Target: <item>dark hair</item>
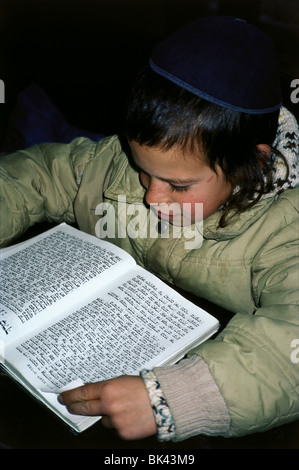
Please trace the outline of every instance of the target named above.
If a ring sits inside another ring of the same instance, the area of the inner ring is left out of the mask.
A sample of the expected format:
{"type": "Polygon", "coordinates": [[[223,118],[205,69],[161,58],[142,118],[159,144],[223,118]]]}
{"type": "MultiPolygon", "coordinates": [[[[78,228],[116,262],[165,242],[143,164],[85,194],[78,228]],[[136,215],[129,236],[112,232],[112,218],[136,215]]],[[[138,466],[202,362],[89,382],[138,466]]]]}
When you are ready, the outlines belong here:
{"type": "Polygon", "coordinates": [[[208,164],[214,171],[216,163],[220,166],[234,189],[224,208],[220,222],[220,226],[226,226],[228,213],[232,215],[237,212],[241,212],[255,204],[262,195],[273,189],[271,164],[260,165],[265,161],[265,155],[257,148],[257,144],[267,144],[271,146],[274,141],[277,131],[279,110],[271,113],[263,114],[248,114],[225,108],[205,100],[180,87],[146,67],[138,76],[134,82],[129,100],[126,121],[126,135],[129,140],[133,140],[140,144],[168,150],[174,146],[178,146],[184,151],[190,151],[194,154],[199,150],[203,151],[208,164]]]}

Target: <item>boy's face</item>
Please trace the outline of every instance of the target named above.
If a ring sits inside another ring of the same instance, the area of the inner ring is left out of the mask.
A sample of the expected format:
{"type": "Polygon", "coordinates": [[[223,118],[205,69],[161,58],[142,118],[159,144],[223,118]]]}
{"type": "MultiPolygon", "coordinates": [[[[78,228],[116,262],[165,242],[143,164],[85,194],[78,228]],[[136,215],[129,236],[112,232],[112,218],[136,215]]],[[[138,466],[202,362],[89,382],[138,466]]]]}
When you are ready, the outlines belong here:
{"type": "Polygon", "coordinates": [[[208,217],[227,201],[232,189],[230,184],[226,179],[224,173],[220,167],[216,165],[215,173],[200,156],[184,153],[179,149],[174,147],[166,151],[158,148],[141,145],[134,141],[129,142],[134,162],[139,170],[141,183],[146,188],[146,201],[161,219],[166,219],[175,225],[187,225],[182,215],[184,211],[183,204],[188,202],[191,206],[191,212],[188,223],[196,222],[198,217],[195,208],[195,203],[201,203],[203,207],[203,219],[208,217]],[[181,210],[175,211],[169,215],[169,205],[176,206],[181,210]]]}

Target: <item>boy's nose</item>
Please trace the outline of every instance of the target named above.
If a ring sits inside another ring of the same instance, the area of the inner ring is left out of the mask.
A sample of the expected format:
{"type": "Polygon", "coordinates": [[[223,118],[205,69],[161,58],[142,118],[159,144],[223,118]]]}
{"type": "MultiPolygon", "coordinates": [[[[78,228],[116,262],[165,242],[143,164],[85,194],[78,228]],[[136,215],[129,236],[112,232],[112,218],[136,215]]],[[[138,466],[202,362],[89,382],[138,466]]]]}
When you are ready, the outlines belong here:
{"type": "Polygon", "coordinates": [[[163,204],[163,203],[167,204],[171,203],[171,200],[168,188],[166,183],[161,181],[151,179],[148,184],[146,191],[146,195],[145,198],[148,205],[152,204],[153,205],[163,204]]]}

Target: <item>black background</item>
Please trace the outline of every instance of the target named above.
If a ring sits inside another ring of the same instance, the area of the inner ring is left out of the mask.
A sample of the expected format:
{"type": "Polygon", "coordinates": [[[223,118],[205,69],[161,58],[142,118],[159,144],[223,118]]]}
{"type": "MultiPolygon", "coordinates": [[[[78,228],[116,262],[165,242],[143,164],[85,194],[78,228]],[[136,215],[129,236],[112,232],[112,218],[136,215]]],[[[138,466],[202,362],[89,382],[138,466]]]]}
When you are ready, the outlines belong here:
{"type": "MultiPolygon", "coordinates": [[[[5,103],[0,105],[0,147],[5,134],[8,119],[14,107],[18,93],[33,83],[40,85],[71,124],[88,130],[110,134],[121,130],[127,94],[133,77],[147,61],[150,51],[158,41],[196,17],[217,14],[227,14],[241,17],[257,25],[272,37],[277,49],[285,103],[298,117],[299,105],[290,101],[291,81],[299,76],[298,49],[299,41],[298,0],[103,0],[3,0],[0,4],[0,78],[5,82],[5,103]]],[[[161,450],[215,448],[233,449],[244,448],[299,448],[299,437],[298,422],[272,430],[266,433],[235,439],[196,437],[178,444],[159,444],[154,437],[137,442],[125,442],[118,438],[113,431],[103,429],[100,423],[81,435],[74,435],[62,422],[25,392],[3,373],[0,373],[0,448],[46,448],[149,449],[157,448],[161,450]]]]}
{"type": "Polygon", "coordinates": [[[31,83],[36,83],[42,87],[56,106],[71,124],[91,131],[113,134],[121,129],[127,94],[132,78],[147,61],[151,50],[162,38],[199,16],[225,14],[241,17],[257,25],[272,37],[276,45],[283,88],[285,104],[297,115],[299,106],[290,101],[292,79],[299,78],[298,48],[299,44],[299,15],[298,0],[72,0],[3,0],[0,4],[0,77],[5,83],[5,104],[1,104],[0,143],[5,134],[7,120],[14,106],[17,94],[31,83]]]}

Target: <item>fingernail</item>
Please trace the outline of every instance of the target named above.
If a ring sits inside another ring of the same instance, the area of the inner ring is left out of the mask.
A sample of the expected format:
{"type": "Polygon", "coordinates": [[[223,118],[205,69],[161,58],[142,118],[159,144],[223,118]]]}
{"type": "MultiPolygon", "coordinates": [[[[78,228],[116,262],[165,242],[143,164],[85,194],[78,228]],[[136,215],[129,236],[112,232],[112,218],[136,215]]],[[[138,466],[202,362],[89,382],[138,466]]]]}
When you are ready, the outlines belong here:
{"type": "Polygon", "coordinates": [[[61,395],[58,395],[57,400],[58,398],[59,403],[64,405],[64,403],[63,399],[61,395]]]}

